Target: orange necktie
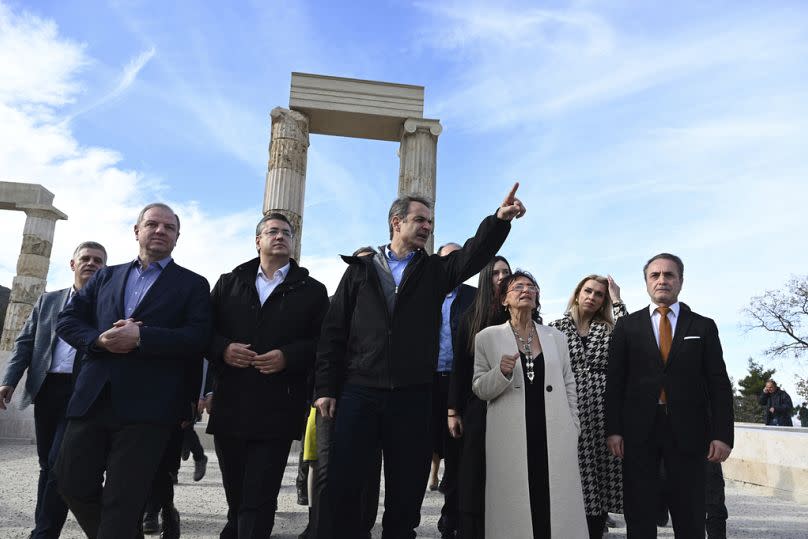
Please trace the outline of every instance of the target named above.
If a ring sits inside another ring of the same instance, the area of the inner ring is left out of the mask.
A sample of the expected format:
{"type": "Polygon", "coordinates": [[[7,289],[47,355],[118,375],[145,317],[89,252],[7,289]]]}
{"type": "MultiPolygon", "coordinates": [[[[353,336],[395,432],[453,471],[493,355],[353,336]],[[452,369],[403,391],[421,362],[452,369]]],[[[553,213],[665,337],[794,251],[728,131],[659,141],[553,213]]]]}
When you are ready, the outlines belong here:
{"type": "MultiPolygon", "coordinates": [[[[656,311],[660,313],[659,330],[659,348],[663,364],[667,363],[668,358],[672,342],[672,330],[670,320],[667,315],[670,311],[670,307],[657,307],[656,311]]],[[[667,404],[667,398],[663,387],[660,394],[660,403],[667,404]]]]}

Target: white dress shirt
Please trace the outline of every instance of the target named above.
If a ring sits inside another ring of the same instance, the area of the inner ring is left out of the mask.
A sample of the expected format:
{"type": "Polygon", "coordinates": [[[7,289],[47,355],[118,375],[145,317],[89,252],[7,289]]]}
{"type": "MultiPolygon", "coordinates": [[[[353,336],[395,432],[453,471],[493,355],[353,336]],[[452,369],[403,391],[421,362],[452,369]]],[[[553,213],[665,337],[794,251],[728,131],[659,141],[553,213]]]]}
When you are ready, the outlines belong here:
{"type": "Polygon", "coordinates": [[[283,282],[289,271],[290,267],[290,263],[287,263],[286,265],[275,271],[271,278],[267,277],[259,264],[255,283],[261,304],[263,304],[271,294],[277,286],[283,282]]]}
{"type": "MultiPolygon", "coordinates": [[[[660,313],[656,311],[658,306],[650,303],[649,308],[654,333],[657,344],[659,347],[659,333],[660,313]]],[[[676,327],[676,323],[680,310],[680,305],[678,301],[672,305],[669,306],[670,310],[667,315],[671,325],[671,337],[675,336],[676,327]]]]}

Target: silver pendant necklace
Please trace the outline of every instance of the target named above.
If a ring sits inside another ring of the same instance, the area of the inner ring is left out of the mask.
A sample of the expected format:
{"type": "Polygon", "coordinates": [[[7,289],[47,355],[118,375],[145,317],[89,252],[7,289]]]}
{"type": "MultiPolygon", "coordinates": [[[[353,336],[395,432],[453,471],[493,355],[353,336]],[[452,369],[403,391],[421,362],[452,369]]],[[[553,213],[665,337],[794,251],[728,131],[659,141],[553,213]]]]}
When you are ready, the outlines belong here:
{"type": "Polygon", "coordinates": [[[535,376],[534,369],[534,365],[531,345],[533,341],[533,329],[531,324],[528,329],[528,336],[526,340],[521,337],[511,322],[510,325],[516,339],[522,346],[525,357],[526,371],[526,375],[530,383],[532,384],[535,376]]]}

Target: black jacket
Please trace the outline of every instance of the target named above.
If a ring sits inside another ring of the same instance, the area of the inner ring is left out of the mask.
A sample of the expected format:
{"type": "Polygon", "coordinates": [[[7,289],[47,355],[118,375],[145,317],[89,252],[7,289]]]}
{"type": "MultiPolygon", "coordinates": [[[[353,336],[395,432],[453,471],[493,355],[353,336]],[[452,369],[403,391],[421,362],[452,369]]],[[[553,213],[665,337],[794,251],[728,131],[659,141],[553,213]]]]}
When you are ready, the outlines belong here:
{"type": "Polygon", "coordinates": [[[316,366],[315,397],[336,397],[344,382],[369,387],[391,389],[406,386],[432,383],[437,361],[442,304],[446,294],[463,281],[480,271],[498,251],[510,229],[510,223],[492,215],[482,221],[475,236],[467,241],[462,249],[443,257],[418,251],[408,264],[392,299],[394,306],[391,313],[373,258],[386,256],[342,257],[349,265],[336,292],[323,325],[316,366]]]}
{"type": "Polygon", "coordinates": [[[764,406],[764,421],[766,425],[787,426],[793,426],[792,418],[793,406],[790,396],[783,389],[778,389],[775,393],[771,394],[763,392],[759,398],[759,403],[764,406]],[[768,410],[773,407],[775,410],[774,414],[768,410]]]}
{"type": "Polygon", "coordinates": [[[214,331],[208,357],[210,363],[209,371],[215,371],[213,408],[207,431],[212,434],[257,439],[279,438],[284,439],[299,438],[302,418],[307,405],[306,380],[314,361],[318,335],[328,304],[328,297],[324,285],[310,277],[307,270],[290,261],[291,267],[285,279],[261,306],[255,283],[259,262],[256,258],[221,276],[212,292],[214,331]],[[252,367],[237,368],[224,364],[223,353],[230,342],[250,343],[254,351],[260,354],[276,349],[282,350],[286,360],[286,368],[282,372],[266,375],[252,367]]]}
{"type": "Polygon", "coordinates": [[[678,447],[687,452],[701,452],[706,450],[710,441],[717,439],[733,446],[734,424],[732,391],[725,365],[717,328],[713,320],[693,312],[682,302],[667,363],[663,363],[653,331],[649,309],[645,308],[618,319],[612,334],[609,353],[606,404],[606,435],[621,434],[628,444],[646,443],[654,437],[654,424],[661,388],[665,389],[671,425],[678,447]]]}

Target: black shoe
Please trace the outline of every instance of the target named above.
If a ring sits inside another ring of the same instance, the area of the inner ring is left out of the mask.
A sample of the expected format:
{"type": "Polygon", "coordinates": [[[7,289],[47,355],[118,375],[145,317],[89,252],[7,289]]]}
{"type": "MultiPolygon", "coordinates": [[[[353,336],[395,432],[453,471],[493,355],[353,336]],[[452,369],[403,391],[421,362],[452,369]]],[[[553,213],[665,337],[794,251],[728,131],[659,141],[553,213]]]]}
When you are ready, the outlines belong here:
{"type": "Polygon", "coordinates": [[[161,514],[162,525],[161,528],[160,539],[180,539],[180,517],[176,508],[172,505],[162,509],[161,514]]]}
{"type": "Polygon", "coordinates": [[[189,458],[191,453],[190,448],[187,448],[183,447],[181,457],[183,461],[187,461],[189,458]]]}
{"type": "Polygon", "coordinates": [[[306,484],[298,484],[296,489],[297,499],[297,504],[300,505],[305,506],[309,505],[309,500],[307,488],[306,484]]]}
{"type": "Polygon", "coordinates": [[[208,457],[203,455],[202,459],[198,460],[194,460],[194,469],[193,480],[196,482],[200,481],[206,474],[206,469],[208,461],[208,457]]]}
{"type": "Polygon", "coordinates": [[[144,515],[142,528],[144,534],[154,534],[160,531],[159,519],[158,518],[158,512],[151,512],[147,511],[144,515]]]}

